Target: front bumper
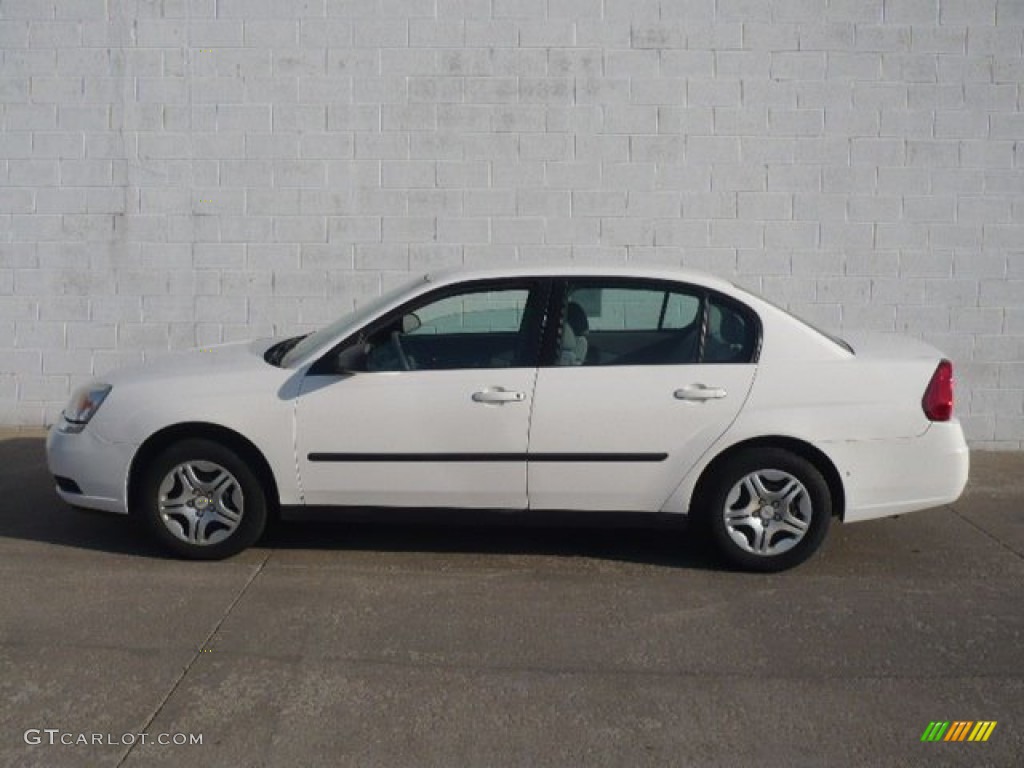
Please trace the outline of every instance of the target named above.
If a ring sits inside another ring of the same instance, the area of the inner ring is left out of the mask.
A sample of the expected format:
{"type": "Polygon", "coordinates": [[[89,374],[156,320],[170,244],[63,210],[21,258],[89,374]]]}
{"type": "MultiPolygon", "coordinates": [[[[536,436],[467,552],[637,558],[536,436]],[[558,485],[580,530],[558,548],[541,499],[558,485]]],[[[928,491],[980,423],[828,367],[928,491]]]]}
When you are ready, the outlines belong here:
{"type": "Polygon", "coordinates": [[[933,423],[921,436],[906,439],[878,441],[832,442],[820,444],[841,472],[846,492],[845,522],[855,522],[891,516],[950,504],[958,499],[966,486],[969,470],[969,454],[959,421],[933,423]]]}
{"type": "Polygon", "coordinates": [[[72,506],[122,514],[128,514],[127,497],[127,482],[131,461],[138,446],[106,441],[87,426],[82,432],[75,434],[61,432],[59,423],[49,430],[46,442],[47,463],[50,474],[72,481],[73,485],[65,484],[66,488],[78,487],[80,494],[58,486],[56,490],[59,497],[72,506]]]}

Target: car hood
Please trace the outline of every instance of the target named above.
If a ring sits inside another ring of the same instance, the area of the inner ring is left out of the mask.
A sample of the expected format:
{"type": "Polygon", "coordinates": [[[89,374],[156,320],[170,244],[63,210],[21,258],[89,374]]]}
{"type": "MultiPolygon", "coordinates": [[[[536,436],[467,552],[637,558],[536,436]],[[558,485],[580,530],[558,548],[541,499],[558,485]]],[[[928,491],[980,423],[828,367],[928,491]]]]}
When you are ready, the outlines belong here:
{"type": "Polygon", "coordinates": [[[264,353],[279,339],[268,338],[252,341],[236,342],[165,354],[144,363],[116,369],[100,379],[112,385],[135,382],[140,380],[184,378],[223,372],[238,373],[247,369],[265,370],[271,366],[263,359],[264,353]]]}

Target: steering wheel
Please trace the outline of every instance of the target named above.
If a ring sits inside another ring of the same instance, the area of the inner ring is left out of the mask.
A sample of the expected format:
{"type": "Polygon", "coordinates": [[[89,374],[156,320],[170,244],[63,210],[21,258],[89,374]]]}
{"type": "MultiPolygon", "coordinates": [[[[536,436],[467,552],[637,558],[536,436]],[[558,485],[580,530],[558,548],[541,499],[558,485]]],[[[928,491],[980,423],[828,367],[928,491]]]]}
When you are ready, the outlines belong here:
{"type": "Polygon", "coordinates": [[[400,333],[397,331],[393,331],[390,336],[391,344],[399,360],[403,370],[410,371],[413,369],[409,358],[405,352],[400,339],[400,333]]]}

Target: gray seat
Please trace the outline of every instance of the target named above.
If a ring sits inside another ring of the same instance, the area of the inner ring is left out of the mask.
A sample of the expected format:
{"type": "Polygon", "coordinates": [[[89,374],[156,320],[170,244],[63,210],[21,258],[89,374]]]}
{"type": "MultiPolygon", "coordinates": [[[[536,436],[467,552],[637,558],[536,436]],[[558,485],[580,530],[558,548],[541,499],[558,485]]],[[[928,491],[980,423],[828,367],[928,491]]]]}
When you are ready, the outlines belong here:
{"type": "Polygon", "coordinates": [[[740,316],[730,311],[723,312],[720,308],[712,304],[709,317],[709,332],[707,338],[704,360],[707,363],[728,363],[742,360],[749,356],[750,336],[747,327],[740,316]]]}
{"type": "Polygon", "coordinates": [[[566,309],[565,319],[563,323],[560,343],[559,366],[579,366],[585,363],[589,348],[589,344],[587,336],[589,332],[589,323],[586,314],[580,305],[575,302],[569,302],[566,309]]]}

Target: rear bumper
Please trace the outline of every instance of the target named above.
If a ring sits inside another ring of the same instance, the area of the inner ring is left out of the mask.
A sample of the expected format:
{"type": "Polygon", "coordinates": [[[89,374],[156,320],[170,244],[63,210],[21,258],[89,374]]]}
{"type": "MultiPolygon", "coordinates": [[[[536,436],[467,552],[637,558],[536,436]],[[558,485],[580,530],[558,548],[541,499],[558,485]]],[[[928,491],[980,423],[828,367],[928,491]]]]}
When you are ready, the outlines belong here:
{"type": "Polygon", "coordinates": [[[959,422],[955,421],[934,423],[921,436],[905,439],[876,441],[836,442],[820,444],[840,471],[846,492],[844,522],[855,522],[891,516],[950,504],[958,499],[966,486],[969,469],[969,453],[959,422]]]}
{"type": "Polygon", "coordinates": [[[126,491],[129,467],[137,446],[106,441],[87,428],[81,433],[73,434],[62,432],[57,424],[50,429],[46,441],[47,465],[51,474],[64,479],[56,489],[58,496],[72,506],[122,514],[127,514],[126,491]],[[76,486],[81,493],[67,490],[76,486]]]}

